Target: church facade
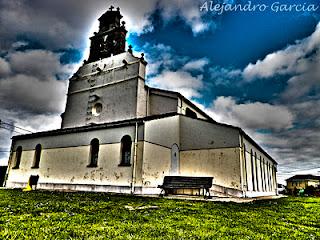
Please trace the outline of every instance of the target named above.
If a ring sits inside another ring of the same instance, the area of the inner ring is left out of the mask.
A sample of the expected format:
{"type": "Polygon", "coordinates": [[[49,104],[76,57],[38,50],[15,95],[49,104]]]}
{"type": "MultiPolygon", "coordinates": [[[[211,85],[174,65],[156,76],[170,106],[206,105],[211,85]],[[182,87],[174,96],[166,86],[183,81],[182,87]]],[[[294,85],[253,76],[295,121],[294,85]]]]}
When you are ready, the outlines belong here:
{"type": "MultiPolygon", "coordinates": [[[[165,176],[204,176],[213,177],[213,184],[210,190],[212,195],[222,195],[244,197],[276,195],[276,176],[277,162],[240,128],[217,122],[179,93],[150,87],[145,84],[145,72],[147,64],[143,56],[135,57],[130,46],[125,52],[125,43],[126,31],[119,9],[111,9],[99,18],[100,24],[99,30],[91,39],[90,57],[70,79],[65,112],[61,115],[62,119],[61,129],[18,136],[13,136],[5,187],[14,188],[21,188],[25,187],[31,175],[39,175],[38,189],[89,191],[98,191],[140,194],[159,194],[161,190],[157,186],[162,184],[165,176]]],[[[179,194],[198,194],[192,189],[182,189],[179,194]]]]}

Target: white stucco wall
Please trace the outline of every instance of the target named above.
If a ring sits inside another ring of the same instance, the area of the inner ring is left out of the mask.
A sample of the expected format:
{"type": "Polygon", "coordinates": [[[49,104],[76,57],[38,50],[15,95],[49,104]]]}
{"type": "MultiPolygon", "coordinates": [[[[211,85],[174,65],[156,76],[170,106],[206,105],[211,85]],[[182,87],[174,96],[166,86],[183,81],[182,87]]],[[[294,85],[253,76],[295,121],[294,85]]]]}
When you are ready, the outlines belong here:
{"type": "Polygon", "coordinates": [[[210,149],[198,150],[182,151],[180,154],[180,169],[181,175],[185,176],[214,177],[213,184],[219,185],[225,187],[241,190],[241,185],[240,180],[241,176],[240,171],[240,152],[239,148],[224,148],[222,149],[210,149]]]}

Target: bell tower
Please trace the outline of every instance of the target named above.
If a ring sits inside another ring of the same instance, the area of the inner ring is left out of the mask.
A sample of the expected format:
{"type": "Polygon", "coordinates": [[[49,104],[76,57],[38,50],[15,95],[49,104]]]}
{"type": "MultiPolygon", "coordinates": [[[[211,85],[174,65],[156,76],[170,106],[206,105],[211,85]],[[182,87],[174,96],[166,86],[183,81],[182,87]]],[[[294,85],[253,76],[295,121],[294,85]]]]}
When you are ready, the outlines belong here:
{"type": "Polygon", "coordinates": [[[125,22],[123,21],[120,23],[122,16],[120,13],[120,8],[118,7],[115,11],[112,5],[107,12],[106,12],[98,19],[100,23],[99,26],[99,32],[95,32],[94,35],[90,38],[91,42],[90,53],[88,63],[119,54],[125,52],[125,48],[126,36],[127,32],[125,28],[125,22]]]}
{"type": "Polygon", "coordinates": [[[131,45],[125,52],[126,36],[127,32],[123,21],[121,24],[121,16],[119,8],[115,9],[112,5],[99,19],[100,24],[99,31],[90,38],[91,41],[90,54],[88,59],[69,80],[69,85],[65,112],[61,115],[62,119],[62,128],[71,128],[104,123],[108,123],[132,119],[146,116],[147,112],[147,92],[145,86],[145,70],[147,63],[144,59],[144,53],[139,57],[134,56],[131,45]]]}

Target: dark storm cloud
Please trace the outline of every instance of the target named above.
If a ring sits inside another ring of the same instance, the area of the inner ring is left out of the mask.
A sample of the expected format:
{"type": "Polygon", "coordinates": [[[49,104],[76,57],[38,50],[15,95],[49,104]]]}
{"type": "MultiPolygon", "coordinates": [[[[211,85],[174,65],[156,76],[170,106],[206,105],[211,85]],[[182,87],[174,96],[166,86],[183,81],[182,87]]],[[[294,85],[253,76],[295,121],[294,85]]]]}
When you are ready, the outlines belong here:
{"type": "Polygon", "coordinates": [[[204,20],[197,6],[193,0],[137,0],[133,1],[119,0],[120,1],[93,0],[89,1],[85,0],[15,0],[0,0],[0,34],[2,38],[1,45],[2,50],[7,49],[22,36],[27,39],[40,42],[46,49],[72,48],[79,48],[84,49],[87,45],[87,39],[89,32],[92,32],[92,26],[97,23],[97,18],[107,10],[110,5],[119,6],[126,22],[128,30],[139,34],[145,32],[154,30],[150,18],[151,14],[158,9],[165,21],[169,21],[176,17],[180,17],[192,30],[195,34],[209,29],[210,22],[204,20]]]}
{"type": "Polygon", "coordinates": [[[96,17],[97,5],[102,5],[102,1],[98,1],[94,4],[87,1],[76,1],[72,0],[68,1],[56,0],[58,1],[38,0],[14,0],[8,1],[4,0],[0,0],[0,34],[4,40],[2,48],[10,49],[12,43],[16,41],[18,36],[24,36],[41,42],[46,48],[53,49],[70,46],[83,48],[85,45],[84,33],[89,31],[92,24],[96,17]]]}

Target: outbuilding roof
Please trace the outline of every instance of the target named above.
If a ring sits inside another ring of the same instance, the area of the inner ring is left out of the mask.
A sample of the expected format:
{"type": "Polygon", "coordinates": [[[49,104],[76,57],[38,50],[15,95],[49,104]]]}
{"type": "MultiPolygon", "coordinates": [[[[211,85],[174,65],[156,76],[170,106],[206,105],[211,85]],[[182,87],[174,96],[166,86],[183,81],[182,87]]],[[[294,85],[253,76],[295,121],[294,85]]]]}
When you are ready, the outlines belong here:
{"type": "Polygon", "coordinates": [[[320,182],[320,176],[310,175],[312,174],[309,174],[305,175],[296,175],[291,177],[286,180],[287,181],[291,181],[306,180],[319,180],[320,182]]]}

